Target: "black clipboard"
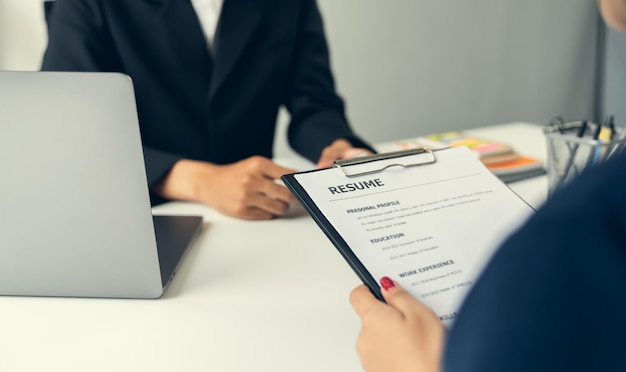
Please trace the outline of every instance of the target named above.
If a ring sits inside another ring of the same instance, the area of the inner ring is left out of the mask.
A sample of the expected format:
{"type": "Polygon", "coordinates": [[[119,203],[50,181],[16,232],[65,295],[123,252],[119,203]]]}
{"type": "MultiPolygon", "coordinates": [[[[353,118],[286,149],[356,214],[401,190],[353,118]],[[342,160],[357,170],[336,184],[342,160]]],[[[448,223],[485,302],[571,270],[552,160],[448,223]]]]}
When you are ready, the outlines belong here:
{"type": "MultiPolygon", "coordinates": [[[[284,175],[280,178],[336,248],[359,278],[379,300],[384,301],[380,286],[339,233],[319,209],[307,192],[300,184],[295,177],[297,174],[317,172],[322,170],[312,170],[303,172],[284,175]]],[[[382,172],[392,167],[399,167],[406,168],[435,163],[436,159],[434,152],[442,149],[433,150],[422,148],[413,149],[380,154],[335,161],[333,167],[344,176],[348,178],[382,172]],[[406,162],[405,158],[414,155],[424,155],[425,158],[417,162],[406,162]],[[373,167],[365,171],[353,171],[354,166],[369,165],[373,167]],[[376,167],[376,164],[384,160],[384,164],[376,167]]]]}

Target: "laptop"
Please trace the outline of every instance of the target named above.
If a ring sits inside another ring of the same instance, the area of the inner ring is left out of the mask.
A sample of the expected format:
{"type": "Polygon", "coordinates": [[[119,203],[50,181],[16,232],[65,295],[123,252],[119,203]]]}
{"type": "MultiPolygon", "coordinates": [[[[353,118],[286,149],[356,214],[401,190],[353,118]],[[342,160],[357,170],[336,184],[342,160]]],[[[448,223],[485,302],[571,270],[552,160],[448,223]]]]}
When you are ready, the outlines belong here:
{"type": "Polygon", "coordinates": [[[152,216],[132,81],[128,76],[115,73],[53,72],[0,72],[0,295],[124,298],[160,298],[174,276],[183,256],[202,227],[202,218],[198,216],[152,216]]]}

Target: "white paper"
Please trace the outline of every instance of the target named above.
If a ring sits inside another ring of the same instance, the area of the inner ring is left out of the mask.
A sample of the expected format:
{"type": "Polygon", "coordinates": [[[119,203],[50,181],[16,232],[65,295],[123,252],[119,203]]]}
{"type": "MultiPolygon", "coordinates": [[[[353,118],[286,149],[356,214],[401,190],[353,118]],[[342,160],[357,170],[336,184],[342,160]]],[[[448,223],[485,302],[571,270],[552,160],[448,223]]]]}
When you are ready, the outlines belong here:
{"type": "MultiPolygon", "coordinates": [[[[419,300],[431,308],[445,323],[450,324],[455,317],[462,300],[499,244],[534,211],[496,177],[464,146],[434,152],[437,162],[408,168],[390,167],[378,173],[348,178],[335,168],[295,175],[296,179],[373,277],[377,280],[384,276],[392,278],[419,300]]],[[[390,161],[379,161],[348,167],[351,173],[375,170],[379,167],[389,165],[390,161]]],[[[423,161],[421,155],[411,155],[390,162],[407,164],[423,161]]]]}

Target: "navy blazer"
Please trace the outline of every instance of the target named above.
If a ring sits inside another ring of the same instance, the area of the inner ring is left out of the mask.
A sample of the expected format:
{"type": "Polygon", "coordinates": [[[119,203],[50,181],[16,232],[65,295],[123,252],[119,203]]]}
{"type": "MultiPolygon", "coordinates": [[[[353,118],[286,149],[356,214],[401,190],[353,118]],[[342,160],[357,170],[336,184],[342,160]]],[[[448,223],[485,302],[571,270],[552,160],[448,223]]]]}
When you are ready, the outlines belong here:
{"type": "Polygon", "coordinates": [[[294,149],[312,161],[317,161],[323,148],[338,138],[345,138],[358,147],[368,146],[352,132],[345,117],[343,100],[336,94],[329,63],[329,54],[321,17],[315,0],[225,0],[217,30],[213,50],[209,48],[190,0],[57,0],[49,21],[49,43],[43,59],[42,70],[123,72],[131,76],[134,84],[149,183],[153,185],[182,157],[222,164],[230,163],[255,155],[271,157],[278,109],[282,104],[287,107],[291,117],[288,133],[289,142],[294,149]]]}
{"type": "Polygon", "coordinates": [[[626,327],[626,151],[602,165],[589,169],[553,197],[516,233],[499,249],[468,296],[449,334],[444,371],[484,372],[495,371],[626,371],[626,355],[624,348],[626,327]]]}

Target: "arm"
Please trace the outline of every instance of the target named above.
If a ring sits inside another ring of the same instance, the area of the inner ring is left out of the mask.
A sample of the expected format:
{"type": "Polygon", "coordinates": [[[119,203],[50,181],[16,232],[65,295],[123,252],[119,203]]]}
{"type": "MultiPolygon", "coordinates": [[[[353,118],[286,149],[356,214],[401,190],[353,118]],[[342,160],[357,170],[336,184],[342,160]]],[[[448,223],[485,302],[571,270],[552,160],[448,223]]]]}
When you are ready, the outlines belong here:
{"type": "MultiPolygon", "coordinates": [[[[150,147],[144,145],[144,157],[151,195],[178,200],[198,201],[210,205],[222,213],[243,219],[269,219],[287,212],[289,204],[296,202],[288,189],[273,182],[281,176],[294,170],[281,167],[262,157],[252,157],[232,164],[218,165],[209,162],[191,160],[177,154],[150,147]]],[[[131,58],[128,51],[134,44],[121,45],[131,40],[123,33],[129,32],[127,25],[133,26],[144,20],[136,18],[143,13],[139,11],[131,13],[130,9],[138,10],[131,3],[90,0],[57,0],[50,22],[49,42],[42,65],[42,70],[112,72],[127,73],[129,60],[133,61],[136,69],[143,70],[145,58],[131,58]],[[114,40],[111,30],[116,26],[118,38],[114,40]]],[[[156,122],[141,121],[141,110],[138,110],[143,133],[156,122]]],[[[146,92],[136,85],[145,83],[136,74],[130,74],[134,79],[137,92],[146,92]]],[[[151,108],[150,101],[143,107],[151,108]]],[[[176,120],[174,116],[166,120],[176,120]]]]}
{"type": "Polygon", "coordinates": [[[298,203],[286,187],[273,182],[284,174],[296,172],[294,170],[282,167],[261,156],[254,156],[235,163],[224,165],[216,165],[208,162],[183,159],[177,162],[163,179],[154,186],[154,192],[166,198],[201,202],[211,206],[223,214],[244,219],[255,220],[264,220],[285,214],[288,210],[289,204],[298,203]]]}
{"type": "Polygon", "coordinates": [[[380,280],[383,285],[383,293],[386,303],[380,302],[374,297],[366,286],[361,285],[353,290],[350,295],[350,301],[355,311],[362,321],[361,331],[357,340],[357,351],[365,370],[369,372],[420,371],[439,371],[445,336],[445,328],[435,314],[428,308],[416,300],[407,292],[388,278],[384,278],[380,280]]]}
{"type": "MultiPolygon", "coordinates": [[[[106,31],[107,24],[95,1],[81,1],[59,0],[54,3],[53,13],[49,20],[49,39],[42,63],[41,71],[76,71],[99,72],[125,72],[117,55],[112,41],[106,31]]],[[[152,187],[165,176],[176,162],[180,160],[183,156],[162,151],[149,147],[144,147],[144,156],[148,180],[148,184],[152,187]]]]}
{"type": "Polygon", "coordinates": [[[346,149],[355,147],[363,149],[358,153],[374,151],[370,146],[353,133],[344,115],[344,102],[336,93],[329,60],[329,54],[320,13],[314,0],[304,0],[298,24],[297,46],[291,69],[291,83],[288,89],[286,100],[286,105],[292,117],[288,132],[289,142],[294,149],[304,156],[312,160],[321,159],[320,166],[329,165],[334,160],[343,157],[346,149]],[[322,152],[326,148],[326,154],[320,159],[322,152]]]}
{"type": "Polygon", "coordinates": [[[617,30],[626,31],[626,0],[598,0],[598,5],[602,16],[606,23],[611,27],[617,30]]]}

